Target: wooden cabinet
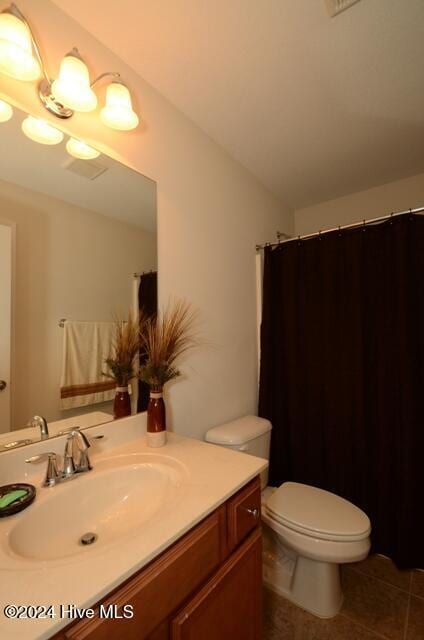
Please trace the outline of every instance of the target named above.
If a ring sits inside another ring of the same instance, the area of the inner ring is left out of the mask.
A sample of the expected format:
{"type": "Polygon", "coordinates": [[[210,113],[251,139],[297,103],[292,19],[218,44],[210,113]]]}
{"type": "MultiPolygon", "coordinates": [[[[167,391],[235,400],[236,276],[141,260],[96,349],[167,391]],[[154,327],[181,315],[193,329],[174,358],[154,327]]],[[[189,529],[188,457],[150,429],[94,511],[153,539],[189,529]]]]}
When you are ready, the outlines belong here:
{"type": "Polygon", "coordinates": [[[125,605],[132,605],[134,614],[132,618],[92,618],[73,623],[55,636],[53,640],[201,640],[259,640],[261,616],[261,545],[260,518],[252,511],[260,507],[260,482],[256,478],[157,558],[104,599],[97,607],[115,605],[118,613],[123,613],[125,605]]]}
{"type": "Polygon", "coordinates": [[[258,640],[261,636],[261,572],[262,568],[261,557],[261,538],[260,531],[256,530],[248,539],[227,561],[195,597],[181,611],[171,623],[171,640],[258,640]]]}

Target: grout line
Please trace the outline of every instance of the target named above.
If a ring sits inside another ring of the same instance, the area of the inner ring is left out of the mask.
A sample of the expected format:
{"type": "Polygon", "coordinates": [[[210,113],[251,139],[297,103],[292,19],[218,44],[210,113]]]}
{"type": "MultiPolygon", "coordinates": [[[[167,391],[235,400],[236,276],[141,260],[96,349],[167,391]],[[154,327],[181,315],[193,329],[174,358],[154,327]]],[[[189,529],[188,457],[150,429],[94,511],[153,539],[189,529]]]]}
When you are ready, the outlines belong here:
{"type": "MultiPolygon", "coordinates": [[[[403,625],[402,640],[406,640],[407,636],[409,620],[409,614],[411,597],[412,595],[410,590],[412,585],[412,570],[409,578],[409,590],[407,591],[391,584],[379,578],[369,575],[358,569],[352,569],[358,574],[360,574],[370,579],[399,591],[399,592],[407,595],[407,606],[403,625]]],[[[362,626],[369,631],[376,633],[372,628],[361,625],[362,626]]],[[[348,615],[344,614],[349,620],[355,621],[354,619],[349,617],[348,615]]],[[[386,636],[380,636],[382,638],[386,636]]]]}
{"type": "Polygon", "coordinates": [[[411,598],[411,594],[410,592],[408,599],[406,615],[405,620],[404,632],[403,636],[403,640],[406,640],[408,632],[409,620],[410,606],[411,598]]]}
{"type": "Polygon", "coordinates": [[[372,633],[377,638],[379,638],[383,640],[389,640],[387,636],[383,635],[382,634],[367,626],[361,622],[358,622],[358,620],[351,617],[344,613],[339,613],[340,616],[343,617],[350,622],[352,622],[368,632],[372,633]]]}
{"type": "Polygon", "coordinates": [[[403,588],[388,581],[360,570],[361,569],[353,568],[350,564],[348,568],[355,572],[372,579],[382,583],[393,588],[403,592],[403,593],[410,594],[411,583],[412,579],[412,570],[411,572],[410,581],[408,589],[403,588]]]}
{"type": "MultiPolygon", "coordinates": [[[[356,570],[356,572],[367,577],[399,590],[403,593],[408,593],[407,606],[403,625],[402,640],[406,640],[408,632],[410,608],[411,599],[416,596],[412,592],[408,592],[384,581],[364,573],[363,571],[356,570]]],[[[344,612],[341,612],[337,615],[354,624],[366,631],[374,636],[376,640],[390,640],[388,637],[354,618],[344,612]]],[[[295,628],[295,634],[296,638],[300,627],[300,623],[305,615],[310,615],[297,605],[294,605],[296,612],[295,618],[292,622],[295,628]]],[[[412,585],[412,573],[411,571],[410,580],[410,589],[412,585]]],[[[281,598],[285,599],[282,595],[281,598]]]]}
{"type": "Polygon", "coordinates": [[[413,586],[414,576],[413,578],[414,571],[419,571],[424,573],[424,570],[419,569],[415,569],[415,570],[411,572],[410,590],[409,592],[411,595],[412,596],[419,599],[420,600],[424,600],[424,592],[423,594],[419,594],[413,591],[413,586]]]}
{"type": "Polygon", "coordinates": [[[411,594],[411,597],[415,598],[421,601],[422,602],[424,602],[424,596],[420,595],[418,595],[415,593],[411,591],[410,596],[411,594]]]}

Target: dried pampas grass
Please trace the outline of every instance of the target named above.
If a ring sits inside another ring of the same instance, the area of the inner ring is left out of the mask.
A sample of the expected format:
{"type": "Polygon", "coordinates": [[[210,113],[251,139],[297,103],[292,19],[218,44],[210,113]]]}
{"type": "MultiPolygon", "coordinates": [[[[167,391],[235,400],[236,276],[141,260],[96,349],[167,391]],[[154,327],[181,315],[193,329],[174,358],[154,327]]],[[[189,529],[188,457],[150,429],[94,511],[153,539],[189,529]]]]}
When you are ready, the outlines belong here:
{"type": "Polygon", "coordinates": [[[144,365],[140,368],[139,377],[153,389],[160,389],[167,382],[179,376],[180,372],[176,366],[176,361],[186,352],[199,344],[195,329],[197,314],[189,303],[179,300],[169,304],[162,314],[149,318],[143,316],[140,320],[140,339],[141,351],[147,359],[144,365]]]}
{"type": "Polygon", "coordinates": [[[114,332],[113,351],[113,355],[105,361],[109,371],[104,373],[105,376],[116,380],[117,386],[125,388],[136,375],[135,368],[135,360],[140,348],[140,334],[138,322],[134,318],[133,313],[129,311],[127,320],[123,320],[117,317],[114,320],[115,327],[114,332]]]}

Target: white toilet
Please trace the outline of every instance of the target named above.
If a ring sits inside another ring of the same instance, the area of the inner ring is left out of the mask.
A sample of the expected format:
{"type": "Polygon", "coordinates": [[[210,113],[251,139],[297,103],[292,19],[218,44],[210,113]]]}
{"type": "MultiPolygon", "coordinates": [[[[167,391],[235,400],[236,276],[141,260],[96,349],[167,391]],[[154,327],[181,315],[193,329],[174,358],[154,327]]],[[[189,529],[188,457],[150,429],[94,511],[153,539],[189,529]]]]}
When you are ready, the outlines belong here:
{"type": "MultiPolygon", "coordinates": [[[[267,487],[268,471],[262,473],[262,520],[264,524],[264,550],[263,557],[264,581],[271,588],[313,614],[325,618],[333,617],[340,609],[343,599],[340,581],[340,564],[360,561],[367,557],[370,547],[370,521],[365,513],[348,501],[332,493],[310,486],[293,482],[285,482],[278,488],[267,487]]],[[[211,429],[206,433],[206,441],[252,455],[268,459],[270,450],[271,422],[255,416],[246,416],[239,419],[211,429]]]]}

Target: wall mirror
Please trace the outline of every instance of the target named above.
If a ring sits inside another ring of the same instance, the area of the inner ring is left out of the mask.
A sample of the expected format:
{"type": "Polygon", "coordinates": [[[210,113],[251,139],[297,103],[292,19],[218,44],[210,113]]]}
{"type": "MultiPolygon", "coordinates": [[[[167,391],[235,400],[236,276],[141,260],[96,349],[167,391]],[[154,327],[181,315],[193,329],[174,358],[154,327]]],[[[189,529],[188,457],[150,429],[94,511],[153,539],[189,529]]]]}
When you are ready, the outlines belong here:
{"type": "MultiPolygon", "coordinates": [[[[40,439],[40,427],[28,427],[36,414],[47,419],[50,436],[75,426],[83,428],[113,420],[113,391],[110,387],[110,380],[100,375],[110,343],[114,315],[125,316],[130,309],[138,310],[144,277],[149,283],[150,305],[156,296],[157,279],[156,183],[103,154],[91,159],[76,158],[67,151],[68,135],[59,144],[40,144],[24,134],[22,127],[28,115],[14,108],[11,119],[0,123],[0,339],[0,452],[40,439]],[[69,393],[69,386],[80,386],[78,393],[69,393]],[[72,329],[73,342],[68,340],[72,329]]],[[[132,412],[140,411],[137,382],[132,382],[132,412]]]]}

